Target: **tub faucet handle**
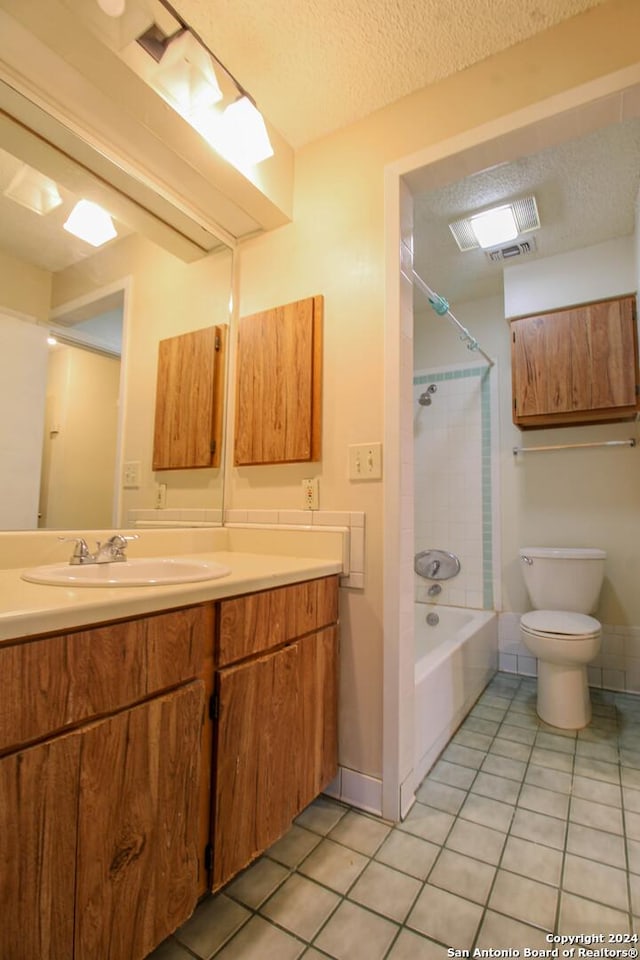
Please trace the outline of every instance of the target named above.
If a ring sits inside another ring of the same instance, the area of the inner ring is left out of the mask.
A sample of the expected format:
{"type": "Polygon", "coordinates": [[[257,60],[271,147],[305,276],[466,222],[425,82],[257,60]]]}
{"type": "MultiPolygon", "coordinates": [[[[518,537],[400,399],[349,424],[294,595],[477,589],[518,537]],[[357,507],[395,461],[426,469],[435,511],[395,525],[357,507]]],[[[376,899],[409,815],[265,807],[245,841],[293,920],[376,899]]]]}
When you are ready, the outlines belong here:
{"type": "Polygon", "coordinates": [[[533,565],[533,559],[530,557],[526,555],[522,555],[520,556],[521,562],[525,563],[529,565],[533,565]]]}

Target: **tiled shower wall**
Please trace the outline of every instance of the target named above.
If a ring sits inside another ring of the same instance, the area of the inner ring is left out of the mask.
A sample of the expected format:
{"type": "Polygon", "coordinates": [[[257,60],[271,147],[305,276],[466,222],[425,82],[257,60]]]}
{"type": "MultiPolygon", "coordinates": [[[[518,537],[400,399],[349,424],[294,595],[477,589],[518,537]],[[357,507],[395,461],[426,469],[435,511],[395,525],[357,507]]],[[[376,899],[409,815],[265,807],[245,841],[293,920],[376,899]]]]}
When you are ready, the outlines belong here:
{"type": "MultiPolygon", "coordinates": [[[[497,601],[494,592],[494,544],[492,500],[494,494],[495,474],[492,465],[492,411],[491,370],[485,365],[457,365],[416,371],[414,375],[414,456],[415,552],[435,548],[455,553],[461,561],[461,571],[454,579],[438,582],[442,589],[436,602],[466,607],[492,609],[497,601]],[[431,404],[423,407],[417,402],[420,396],[432,384],[436,389],[430,396],[431,404]]],[[[433,582],[415,575],[416,600],[426,602],[434,600],[427,593],[433,582]]]]}

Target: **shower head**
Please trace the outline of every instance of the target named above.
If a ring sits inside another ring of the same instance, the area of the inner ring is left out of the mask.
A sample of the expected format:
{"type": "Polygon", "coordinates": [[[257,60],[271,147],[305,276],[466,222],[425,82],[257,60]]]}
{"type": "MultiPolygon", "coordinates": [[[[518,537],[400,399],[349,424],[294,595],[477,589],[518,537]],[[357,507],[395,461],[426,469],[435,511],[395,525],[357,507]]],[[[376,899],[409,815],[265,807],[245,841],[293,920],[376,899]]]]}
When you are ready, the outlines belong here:
{"type": "Polygon", "coordinates": [[[424,392],[420,395],[418,399],[418,403],[422,406],[427,406],[431,405],[432,401],[432,395],[437,392],[437,388],[436,384],[430,384],[424,392]]]}

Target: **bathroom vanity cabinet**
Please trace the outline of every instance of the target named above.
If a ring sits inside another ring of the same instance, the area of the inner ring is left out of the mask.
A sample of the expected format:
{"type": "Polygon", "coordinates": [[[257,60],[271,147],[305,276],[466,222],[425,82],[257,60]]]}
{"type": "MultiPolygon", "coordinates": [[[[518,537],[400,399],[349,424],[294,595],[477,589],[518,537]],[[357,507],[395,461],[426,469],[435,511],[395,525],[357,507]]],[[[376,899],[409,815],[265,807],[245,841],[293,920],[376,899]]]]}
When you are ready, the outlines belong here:
{"type": "Polygon", "coordinates": [[[572,307],[540,315],[511,320],[512,385],[513,393],[513,422],[523,429],[633,419],[638,409],[638,346],[634,296],[627,296],[572,307]]]}
{"type": "Polygon", "coordinates": [[[337,577],[332,576],[238,597],[57,634],[8,642],[0,647],[0,900],[0,956],[17,960],[47,957],[69,960],[142,960],[191,914],[200,896],[225,882],[284,832],[295,815],[335,777],[337,758],[337,577]]]}
{"type": "Polygon", "coordinates": [[[0,926],[0,956],[10,958],[56,957],[83,960],[143,958],[193,911],[197,898],[200,741],[205,702],[204,683],[198,676],[202,667],[204,642],[213,629],[213,607],[207,605],[0,647],[0,898],[3,920],[0,926]]]}

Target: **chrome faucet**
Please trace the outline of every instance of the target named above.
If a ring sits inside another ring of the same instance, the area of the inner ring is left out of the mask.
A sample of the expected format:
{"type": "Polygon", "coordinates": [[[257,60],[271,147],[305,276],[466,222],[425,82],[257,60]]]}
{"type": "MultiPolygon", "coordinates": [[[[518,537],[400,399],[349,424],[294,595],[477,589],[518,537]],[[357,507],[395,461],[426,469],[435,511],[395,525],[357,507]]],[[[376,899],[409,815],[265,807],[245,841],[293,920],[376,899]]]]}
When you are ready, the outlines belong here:
{"type": "Polygon", "coordinates": [[[100,564],[105,563],[126,561],[126,546],[129,541],[138,539],[138,535],[125,535],[116,533],[103,543],[97,541],[95,553],[91,553],[84,537],[58,537],[59,541],[76,543],[72,555],[69,561],[70,565],[100,564]]]}

